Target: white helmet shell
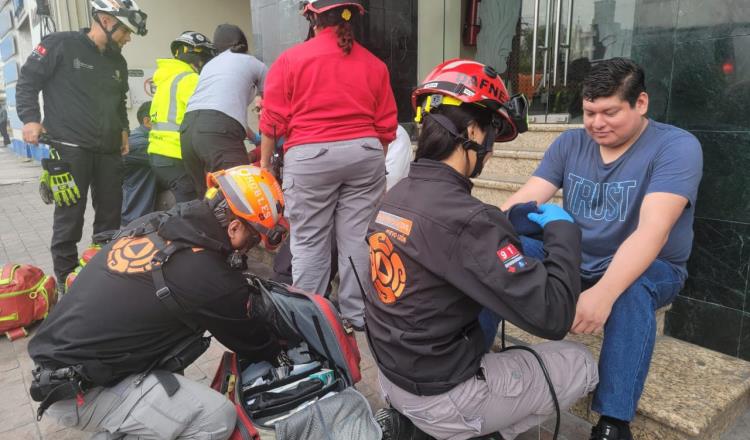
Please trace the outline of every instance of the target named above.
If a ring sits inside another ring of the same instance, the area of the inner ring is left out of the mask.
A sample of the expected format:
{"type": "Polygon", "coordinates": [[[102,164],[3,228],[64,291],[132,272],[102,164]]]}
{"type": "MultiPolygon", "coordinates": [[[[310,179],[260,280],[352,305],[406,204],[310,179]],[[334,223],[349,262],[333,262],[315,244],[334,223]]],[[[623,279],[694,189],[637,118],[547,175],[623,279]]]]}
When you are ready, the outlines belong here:
{"type": "Polygon", "coordinates": [[[91,0],[92,13],[101,12],[114,16],[121,24],[125,26],[133,33],[142,36],[146,35],[147,31],[146,26],[147,14],[141,10],[135,0],[91,0]]]}

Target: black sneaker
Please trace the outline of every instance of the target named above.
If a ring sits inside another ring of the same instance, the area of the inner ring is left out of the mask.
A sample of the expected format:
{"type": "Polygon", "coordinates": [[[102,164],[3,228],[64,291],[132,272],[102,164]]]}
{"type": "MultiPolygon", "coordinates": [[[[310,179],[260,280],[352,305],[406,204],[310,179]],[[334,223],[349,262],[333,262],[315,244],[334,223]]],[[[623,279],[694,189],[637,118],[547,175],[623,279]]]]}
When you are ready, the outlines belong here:
{"type": "Polygon", "coordinates": [[[632,434],[627,425],[622,426],[618,426],[601,419],[600,419],[597,425],[592,428],[590,440],[633,440],[632,434]]]}

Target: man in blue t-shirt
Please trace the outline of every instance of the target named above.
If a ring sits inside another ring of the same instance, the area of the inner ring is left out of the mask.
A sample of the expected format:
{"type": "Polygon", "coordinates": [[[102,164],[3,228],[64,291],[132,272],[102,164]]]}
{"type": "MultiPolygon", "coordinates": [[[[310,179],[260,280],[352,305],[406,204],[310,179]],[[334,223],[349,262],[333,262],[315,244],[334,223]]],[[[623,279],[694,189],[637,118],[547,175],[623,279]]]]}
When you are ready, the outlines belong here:
{"type": "MultiPolygon", "coordinates": [[[[595,64],[583,85],[584,129],[567,130],[550,146],[542,162],[528,182],[503,205],[504,211],[518,203],[535,201],[540,205],[549,201],[559,188],[563,188],[563,205],[582,229],[582,290],[571,332],[578,334],[604,333],[599,366],[600,381],[591,406],[601,417],[590,439],[631,440],[629,422],[633,419],[648,371],[654,345],[656,329],[655,310],[673,301],[687,278],[686,263],[691,250],[693,235],[692,227],[698,188],[702,173],[702,150],[696,138],[684,130],[646,118],[649,102],[642,68],[630,60],[615,58],[595,64]]],[[[544,259],[541,243],[526,238],[523,249],[527,255],[544,259]]]]}

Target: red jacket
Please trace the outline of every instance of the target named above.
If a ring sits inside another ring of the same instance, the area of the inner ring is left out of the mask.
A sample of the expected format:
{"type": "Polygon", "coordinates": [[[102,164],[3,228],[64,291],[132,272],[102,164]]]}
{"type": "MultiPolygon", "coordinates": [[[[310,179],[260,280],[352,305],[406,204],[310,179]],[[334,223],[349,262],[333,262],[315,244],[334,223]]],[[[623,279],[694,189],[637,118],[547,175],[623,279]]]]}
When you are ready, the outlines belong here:
{"type": "Polygon", "coordinates": [[[265,83],[260,130],[266,135],[278,137],[285,136],[285,151],[296,145],[347,140],[368,137],[377,137],[385,146],[396,138],[397,111],[386,65],[358,43],[355,43],[350,54],[346,56],[338,46],[334,27],[323,29],[315,38],[284,51],[270,68],[265,83]]]}

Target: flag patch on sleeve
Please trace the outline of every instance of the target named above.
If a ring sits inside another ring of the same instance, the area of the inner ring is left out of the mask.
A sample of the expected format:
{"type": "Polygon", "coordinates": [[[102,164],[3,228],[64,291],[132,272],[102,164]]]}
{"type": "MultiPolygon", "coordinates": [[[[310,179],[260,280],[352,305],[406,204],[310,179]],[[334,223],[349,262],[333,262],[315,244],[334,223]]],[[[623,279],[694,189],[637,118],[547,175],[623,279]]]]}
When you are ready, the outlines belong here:
{"type": "Polygon", "coordinates": [[[47,55],[47,51],[45,47],[41,44],[38,44],[34,49],[31,54],[31,58],[35,59],[36,60],[40,60],[46,56],[47,55]]]}
{"type": "Polygon", "coordinates": [[[527,262],[525,258],[513,244],[509,244],[497,250],[497,255],[501,262],[509,273],[514,273],[522,269],[527,266],[527,262]]]}

